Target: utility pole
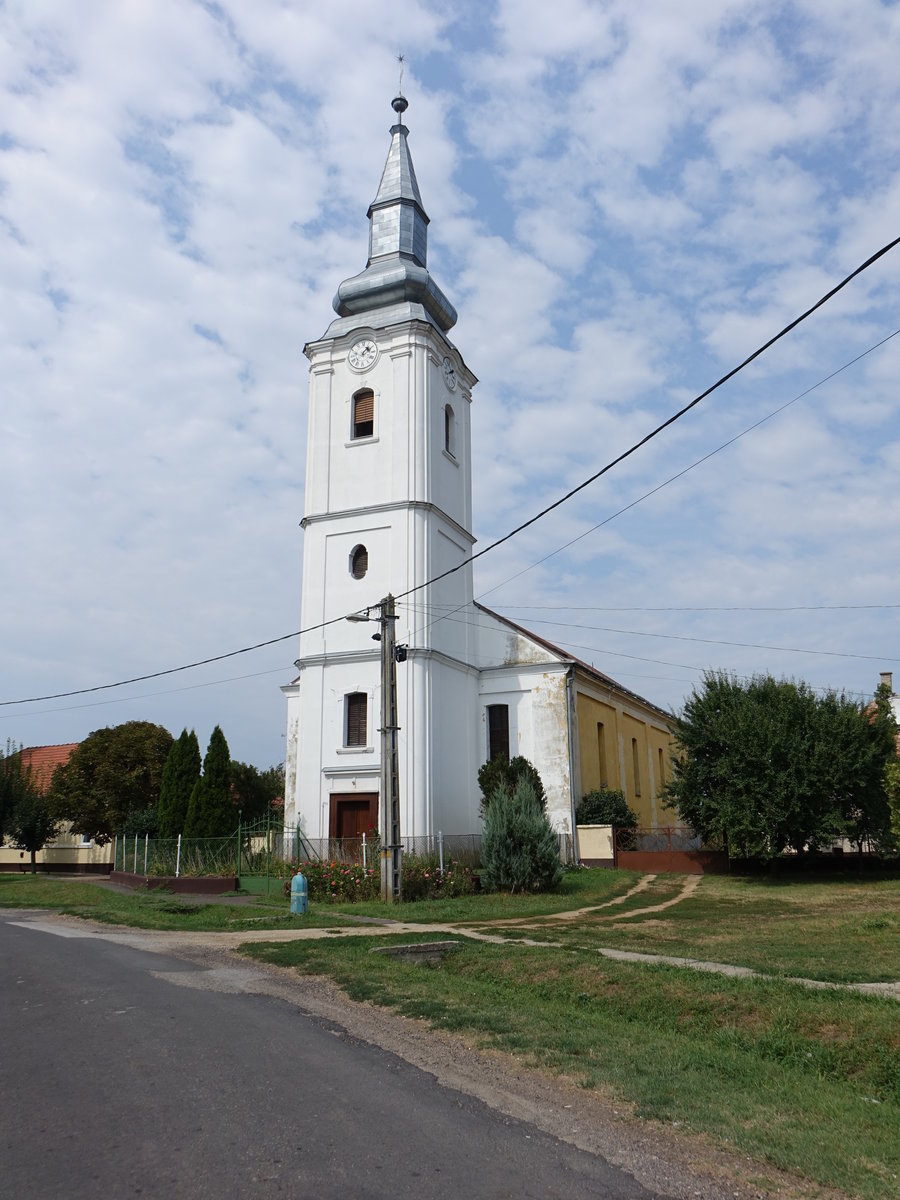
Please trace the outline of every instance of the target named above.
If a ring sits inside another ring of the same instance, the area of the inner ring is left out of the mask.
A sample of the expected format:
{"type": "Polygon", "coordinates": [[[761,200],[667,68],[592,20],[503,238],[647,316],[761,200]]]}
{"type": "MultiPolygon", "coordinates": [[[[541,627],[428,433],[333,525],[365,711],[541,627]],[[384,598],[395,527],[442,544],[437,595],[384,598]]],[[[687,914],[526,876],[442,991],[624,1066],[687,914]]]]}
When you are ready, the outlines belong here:
{"type": "MultiPolygon", "coordinates": [[[[381,679],[382,683],[381,696],[381,871],[382,899],[388,902],[400,901],[402,892],[402,846],[400,838],[400,818],[396,674],[397,652],[395,633],[396,615],[394,597],[389,594],[380,604],[381,679]]],[[[405,648],[400,648],[405,659],[405,648]]]]}

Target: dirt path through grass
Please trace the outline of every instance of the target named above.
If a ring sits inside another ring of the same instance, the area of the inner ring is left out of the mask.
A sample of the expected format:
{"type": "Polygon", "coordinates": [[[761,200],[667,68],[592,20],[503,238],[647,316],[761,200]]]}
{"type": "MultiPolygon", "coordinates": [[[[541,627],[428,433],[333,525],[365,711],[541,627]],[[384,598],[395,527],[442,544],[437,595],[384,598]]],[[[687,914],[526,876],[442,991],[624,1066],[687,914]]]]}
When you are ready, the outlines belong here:
{"type": "MultiPolygon", "coordinates": [[[[572,922],[582,917],[597,914],[603,909],[622,905],[634,896],[647,890],[657,878],[655,874],[643,876],[635,886],[621,896],[598,905],[588,906],[574,910],[537,917],[512,919],[484,922],[485,926],[494,927],[511,927],[539,929],[556,922],[572,922]]],[[[702,877],[698,875],[686,876],[684,884],[677,895],[659,903],[623,913],[599,916],[599,920],[621,921],[662,911],[680,903],[691,896],[697,890],[702,877]]]]}

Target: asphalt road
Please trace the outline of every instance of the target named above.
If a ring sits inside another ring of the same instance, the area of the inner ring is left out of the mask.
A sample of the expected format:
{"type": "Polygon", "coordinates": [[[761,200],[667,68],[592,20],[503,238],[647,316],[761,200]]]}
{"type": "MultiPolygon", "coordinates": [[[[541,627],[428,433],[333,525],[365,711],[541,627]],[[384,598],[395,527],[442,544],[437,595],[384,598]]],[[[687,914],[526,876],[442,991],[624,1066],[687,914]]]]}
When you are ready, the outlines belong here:
{"type": "Polygon", "coordinates": [[[88,937],[64,937],[23,925],[8,911],[0,921],[0,1098],[0,1191],[7,1196],[68,1200],[134,1197],[292,1197],[319,1200],[427,1200],[446,1197],[650,1200],[656,1196],[619,1168],[493,1110],[378,1047],[352,1039],[343,1029],[277,998],[222,988],[221,973],[206,986],[194,963],[88,937]]]}

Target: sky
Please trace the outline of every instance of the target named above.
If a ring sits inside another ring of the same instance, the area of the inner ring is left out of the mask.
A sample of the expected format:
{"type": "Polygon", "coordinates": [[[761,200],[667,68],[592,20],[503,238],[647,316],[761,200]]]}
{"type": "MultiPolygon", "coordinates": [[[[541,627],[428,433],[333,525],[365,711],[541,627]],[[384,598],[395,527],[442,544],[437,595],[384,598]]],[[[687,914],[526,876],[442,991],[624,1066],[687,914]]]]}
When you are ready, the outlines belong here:
{"type": "MultiPolygon", "coordinates": [[[[286,711],[280,687],[292,679],[298,639],[136,685],[33,703],[7,702],[88,689],[220,655],[298,631],[308,368],[301,348],[328,327],[336,285],[365,267],[368,209],[387,154],[402,51],[409,140],[429,224],[429,270],[461,315],[450,336],[479,380],[472,402],[475,535],[480,549],[605,465],[730,370],[900,232],[900,5],[876,0],[645,0],[639,5],[617,0],[413,0],[386,8],[361,0],[126,0],[8,0],[0,6],[0,629],[0,739],[30,745],[78,741],[96,728],[137,719],[196,729],[203,746],[218,722],[235,758],[265,767],[283,760],[286,711]]],[[[658,437],[560,508],[475,564],[475,596],[663,707],[676,712],[707,669],[793,678],[868,699],[887,669],[900,684],[900,335],[900,247],[881,258],[806,322],[658,437]]]]}

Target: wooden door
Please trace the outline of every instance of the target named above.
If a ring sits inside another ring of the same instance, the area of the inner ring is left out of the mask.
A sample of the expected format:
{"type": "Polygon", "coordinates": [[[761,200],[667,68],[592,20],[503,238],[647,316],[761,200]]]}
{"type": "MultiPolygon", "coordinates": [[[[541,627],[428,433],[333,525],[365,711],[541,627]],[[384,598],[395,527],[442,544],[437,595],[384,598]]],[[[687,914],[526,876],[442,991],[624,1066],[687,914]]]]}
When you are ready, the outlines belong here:
{"type": "Polygon", "coordinates": [[[350,794],[332,794],[330,798],[330,811],[329,836],[334,839],[357,838],[361,839],[364,832],[368,837],[377,826],[378,812],[378,793],[352,793],[350,794]]]}

